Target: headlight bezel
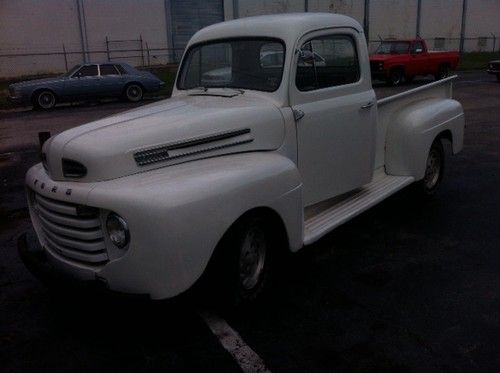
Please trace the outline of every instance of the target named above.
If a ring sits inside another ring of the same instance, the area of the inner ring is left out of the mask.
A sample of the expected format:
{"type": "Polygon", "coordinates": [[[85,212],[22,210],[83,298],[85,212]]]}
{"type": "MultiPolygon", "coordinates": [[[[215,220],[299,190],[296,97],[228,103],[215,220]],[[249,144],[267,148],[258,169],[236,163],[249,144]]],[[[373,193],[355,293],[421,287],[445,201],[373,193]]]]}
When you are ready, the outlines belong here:
{"type": "Polygon", "coordinates": [[[110,212],[106,218],[105,224],[106,228],[106,232],[111,243],[118,248],[123,250],[127,248],[130,242],[130,233],[129,229],[128,224],[121,216],[114,212],[110,212]]]}

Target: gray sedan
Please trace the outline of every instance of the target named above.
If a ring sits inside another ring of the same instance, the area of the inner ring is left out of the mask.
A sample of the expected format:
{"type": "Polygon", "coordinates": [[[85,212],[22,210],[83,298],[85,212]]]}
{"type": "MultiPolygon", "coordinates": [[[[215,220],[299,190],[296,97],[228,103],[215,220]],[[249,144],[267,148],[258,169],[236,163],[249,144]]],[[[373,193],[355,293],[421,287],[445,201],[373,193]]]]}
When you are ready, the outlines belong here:
{"type": "Polygon", "coordinates": [[[144,93],[157,91],[165,84],[150,72],[140,71],[125,63],[105,63],[101,64],[87,64],[77,65],[67,73],[57,77],[27,81],[11,84],[9,88],[9,101],[15,104],[32,105],[37,108],[46,109],[52,109],[57,103],[88,99],[94,99],[110,97],[119,97],[132,102],[137,102],[141,100],[144,93]]]}

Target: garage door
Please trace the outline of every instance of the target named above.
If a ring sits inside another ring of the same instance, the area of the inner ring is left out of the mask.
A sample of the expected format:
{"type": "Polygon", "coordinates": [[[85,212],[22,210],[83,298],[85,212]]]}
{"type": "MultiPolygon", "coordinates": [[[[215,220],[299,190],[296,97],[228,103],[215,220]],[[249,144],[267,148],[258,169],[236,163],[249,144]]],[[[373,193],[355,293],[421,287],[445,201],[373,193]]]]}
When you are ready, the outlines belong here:
{"type": "MultiPolygon", "coordinates": [[[[172,22],[172,35],[175,48],[185,48],[192,35],[200,29],[209,25],[224,21],[223,4],[223,0],[171,0],[172,22]]],[[[179,61],[182,52],[178,51],[175,58],[179,61]]]]}

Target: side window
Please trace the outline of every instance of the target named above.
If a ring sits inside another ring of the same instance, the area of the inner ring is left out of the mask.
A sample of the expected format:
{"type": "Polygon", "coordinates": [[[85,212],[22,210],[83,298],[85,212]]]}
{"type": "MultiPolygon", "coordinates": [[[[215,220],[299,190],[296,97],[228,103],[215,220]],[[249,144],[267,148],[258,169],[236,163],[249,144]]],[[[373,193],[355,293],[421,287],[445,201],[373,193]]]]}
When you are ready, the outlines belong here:
{"type": "Polygon", "coordinates": [[[79,77],[97,76],[98,74],[98,72],[97,65],[85,65],[87,66],[83,66],[78,72],[76,72],[74,76],[79,77]]]}
{"type": "Polygon", "coordinates": [[[119,75],[119,73],[116,69],[114,65],[110,64],[104,64],[100,65],[100,73],[102,76],[111,75],[119,75]]]}
{"type": "Polygon", "coordinates": [[[123,66],[119,65],[114,65],[115,67],[119,72],[119,73],[123,75],[123,74],[127,74],[127,73],[123,66]]]}
{"type": "Polygon", "coordinates": [[[298,60],[296,78],[296,85],[299,90],[306,91],[348,84],[356,82],[360,79],[360,71],[358,58],[355,43],[352,37],[345,35],[332,35],[313,39],[305,43],[301,48],[298,60]]]}
{"type": "Polygon", "coordinates": [[[413,53],[418,54],[423,52],[423,46],[422,42],[418,41],[414,43],[413,48],[413,53]]]}

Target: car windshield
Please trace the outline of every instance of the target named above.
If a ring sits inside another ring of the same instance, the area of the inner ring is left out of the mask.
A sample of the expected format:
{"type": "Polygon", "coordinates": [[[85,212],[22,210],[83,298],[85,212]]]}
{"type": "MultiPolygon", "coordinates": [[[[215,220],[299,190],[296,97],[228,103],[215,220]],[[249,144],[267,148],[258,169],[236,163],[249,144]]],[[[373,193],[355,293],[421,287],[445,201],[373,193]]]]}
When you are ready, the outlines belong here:
{"type": "Polygon", "coordinates": [[[406,42],[382,42],[378,48],[376,52],[376,54],[403,54],[408,53],[410,43],[406,42]]]}
{"type": "Polygon", "coordinates": [[[67,73],[63,74],[63,76],[68,77],[69,77],[78,70],[81,66],[82,65],[76,65],[70,69],[67,73]]]}
{"type": "Polygon", "coordinates": [[[282,78],[285,48],[282,41],[275,39],[254,38],[256,39],[234,39],[222,40],[193,46],[189,49],[182,65],[178,88],[183,89],[221,87],[256,90],[261,91],[275,91],[279,86],[282,78]]]}

